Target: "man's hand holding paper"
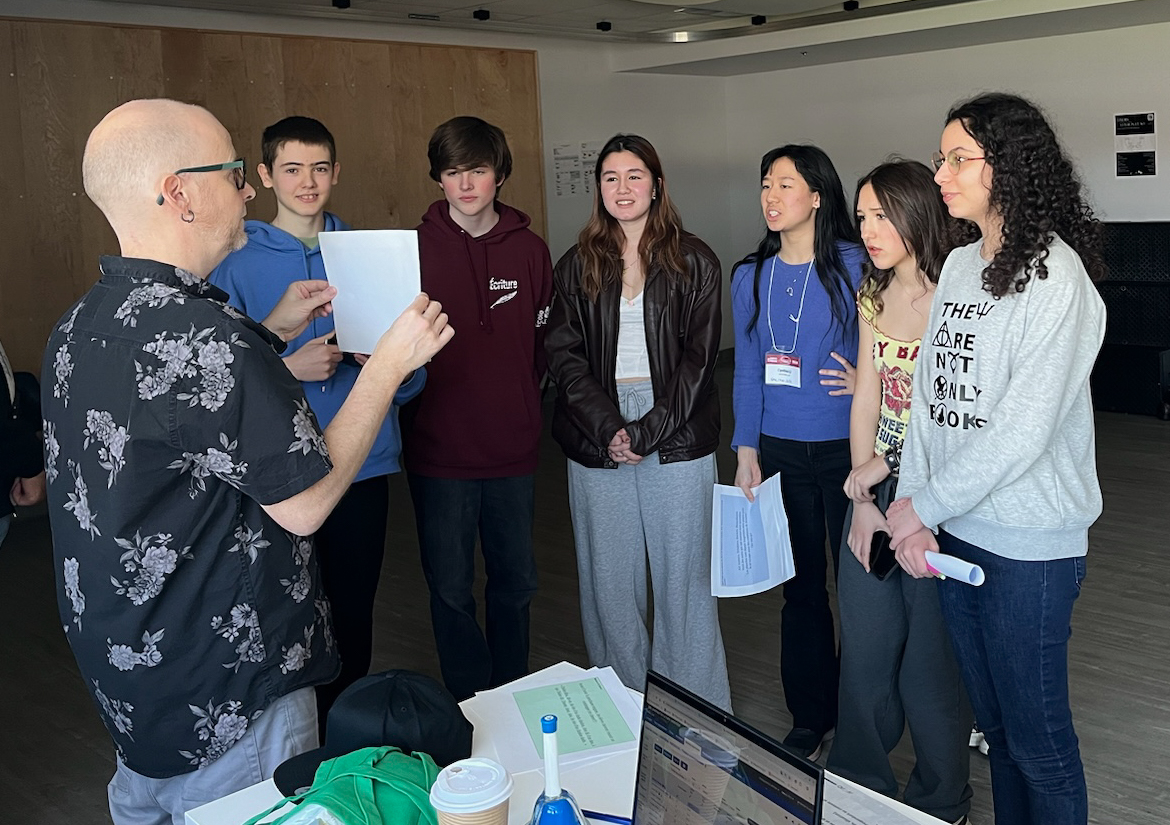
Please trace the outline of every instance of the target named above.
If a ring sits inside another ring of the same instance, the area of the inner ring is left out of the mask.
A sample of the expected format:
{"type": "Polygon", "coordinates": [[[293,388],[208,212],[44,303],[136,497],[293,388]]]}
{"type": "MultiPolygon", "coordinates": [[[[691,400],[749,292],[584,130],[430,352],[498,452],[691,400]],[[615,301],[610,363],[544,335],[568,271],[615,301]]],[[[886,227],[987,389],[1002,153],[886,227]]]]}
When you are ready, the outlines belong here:
{"type": "Polygon", "coordinates": [[[382,336],[367,362],[365,369],[375,367],[389,369],[399,382],[407,375],[426,364],[454,336],[454,330],[449,324],[447,315],[438,301],[432,301],[425,293],[420,293],[382,336]]]}
{"type": "Polygon", "coordinates": [[[297,281],[290,285],[281,299],[263,322],[264,326],[283,340],[289,341],[304,331],[310,322],[316,318],[325,317],[332,312],[332,298],[337,295],[337,290],[326,281],[317,279],[297,281]]]}

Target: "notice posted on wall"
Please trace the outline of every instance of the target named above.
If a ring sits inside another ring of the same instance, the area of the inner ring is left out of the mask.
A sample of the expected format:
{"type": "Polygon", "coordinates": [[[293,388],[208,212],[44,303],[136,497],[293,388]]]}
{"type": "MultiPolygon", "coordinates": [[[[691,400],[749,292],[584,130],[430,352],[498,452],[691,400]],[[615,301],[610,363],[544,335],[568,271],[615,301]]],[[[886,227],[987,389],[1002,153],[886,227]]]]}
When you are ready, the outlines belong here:
{"type": "Polygon", "coordinates": [[[1156,177],[1156,143],[1155,112],[1131,114],[1118,114],[1114,116],[1116,169],[1116,177],[1156,177]]]}
{"type": "Polygon", "coordinates": [[[603,145],[602,141],[587,141],[589,142],[555,144],[553,148],[553,159],[555,182],[555,193],[557,197],[571,197],[581,195],[592,196],[594,187],[593,169],[596,162],[598,153],[603,145]]]}

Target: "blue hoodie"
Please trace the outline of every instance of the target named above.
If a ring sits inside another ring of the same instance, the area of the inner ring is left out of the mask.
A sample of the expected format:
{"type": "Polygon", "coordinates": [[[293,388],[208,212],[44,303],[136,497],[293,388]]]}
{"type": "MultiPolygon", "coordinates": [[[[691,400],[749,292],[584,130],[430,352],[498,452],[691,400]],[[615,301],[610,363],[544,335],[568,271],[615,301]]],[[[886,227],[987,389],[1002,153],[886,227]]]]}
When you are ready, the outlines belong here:
{"type": "MultiPolygon", "coordinates": [[[[309,249],[297,238],[265,222],[250,220],[246,222],[247,245],[228,256],[210,275],[211,282],[228,293],[231,304],[253,318],[262,320],[267,316],[295,280],[326,279],[324,266],[319,246],[309,249]]],[[[414,398],[421,390],[425,381],[425,371],[420,369],[404,382],[395,396],[394,407],[387,416],[366,460],[354,481],[397,472],[400,468],[401,439],[396,408],[414,398]]],[[[322,382],[310,381],[302,382],[306,397],[322,428],[327,427],[342,405],[360,373],[360,367],[347,357],[338,364],[334,375],[322,382]]],[[[333,317],[315,318],[304,332],[287,344],[286,357],[311,340],[334,330],[333,317]]],[[[326,213],[324,231],[349,230],[349,226],[331,213],[326,213]]]]}

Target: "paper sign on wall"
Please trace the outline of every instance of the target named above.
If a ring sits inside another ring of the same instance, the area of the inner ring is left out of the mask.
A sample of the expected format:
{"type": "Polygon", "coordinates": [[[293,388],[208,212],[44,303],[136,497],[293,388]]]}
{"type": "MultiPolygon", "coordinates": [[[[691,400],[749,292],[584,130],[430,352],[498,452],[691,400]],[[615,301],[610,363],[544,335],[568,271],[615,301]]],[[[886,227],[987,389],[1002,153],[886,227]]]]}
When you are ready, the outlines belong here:
{"type": "Polygon", "coordinates": [[[1130,177],[1135,176],[1152,177],[1156,175],[1156,145],[1155,112],[1115,115],[1115,139],[1116,177],[1130,177]]]}

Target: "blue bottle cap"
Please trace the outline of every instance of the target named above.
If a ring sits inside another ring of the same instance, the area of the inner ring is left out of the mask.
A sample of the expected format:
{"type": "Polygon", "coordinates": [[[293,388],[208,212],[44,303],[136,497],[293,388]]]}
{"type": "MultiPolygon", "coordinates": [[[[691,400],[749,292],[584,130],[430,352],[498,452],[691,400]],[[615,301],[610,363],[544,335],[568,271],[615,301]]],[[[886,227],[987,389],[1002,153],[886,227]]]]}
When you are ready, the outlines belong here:
{"type": "Polygon", "coordinates": [[[551,714],[542,717],[541,721],[542,733],[555,733],[557,729],[557,717],[551,714]]]}

